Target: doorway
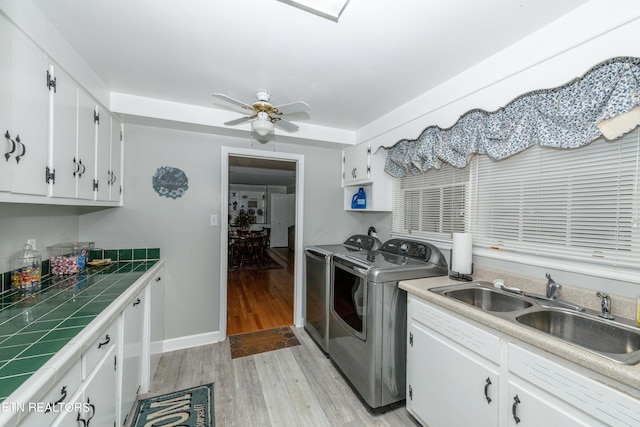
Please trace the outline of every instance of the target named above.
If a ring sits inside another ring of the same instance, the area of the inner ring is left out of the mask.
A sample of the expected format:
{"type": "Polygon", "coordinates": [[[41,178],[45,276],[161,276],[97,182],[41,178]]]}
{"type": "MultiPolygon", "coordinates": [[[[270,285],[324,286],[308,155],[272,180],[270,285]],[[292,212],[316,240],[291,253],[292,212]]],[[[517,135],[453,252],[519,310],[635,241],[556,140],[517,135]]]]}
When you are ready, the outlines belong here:
{"type": "Polygon", "coordinates": [[[302,222],[303,156],[223,147],[222,159],[221,218],[221,268],[220,333],[225,336],[290,325],[302,326],[301,268],[302,252],[302,222]]]}

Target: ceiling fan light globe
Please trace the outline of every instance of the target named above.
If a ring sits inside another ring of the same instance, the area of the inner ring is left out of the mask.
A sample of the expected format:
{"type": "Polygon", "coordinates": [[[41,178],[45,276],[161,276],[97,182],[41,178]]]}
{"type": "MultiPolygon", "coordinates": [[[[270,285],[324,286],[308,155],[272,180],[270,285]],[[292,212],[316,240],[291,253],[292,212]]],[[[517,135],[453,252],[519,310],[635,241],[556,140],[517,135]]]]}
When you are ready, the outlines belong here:
{"type": "Polygon", "coordinates": [[[257,133],[261,136],[265,136],[269,134],[269,133],[273,131],[273,123],[270,122],[272,121],[259,119],[252,121],[252,130],[257,133]]]}

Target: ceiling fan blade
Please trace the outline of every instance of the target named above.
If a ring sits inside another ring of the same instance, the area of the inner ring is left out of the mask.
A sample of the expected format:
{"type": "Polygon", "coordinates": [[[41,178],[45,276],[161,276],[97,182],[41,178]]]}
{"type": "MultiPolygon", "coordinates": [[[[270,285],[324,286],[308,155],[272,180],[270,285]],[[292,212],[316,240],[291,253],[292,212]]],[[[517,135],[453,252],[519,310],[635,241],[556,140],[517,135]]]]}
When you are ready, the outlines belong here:
{"type": "Polygon", "coordinates": [[[278,114],[289,114],[309,111],[309,105],[301,101],[295,102],[274,107],[278,114]]]}
{"type": "Polygon", "coordinates": [[[298,126],[288,121],[280,119],[276,119],[274,123],[275,126],[289,132],[294,132],[298,130],[299,128],[298,126]]]}
{"type": "Polygon", "coordinates": [[[243,117],[233,120],[223,123],[226,125],[231,125],[229,126],[235,125],[249,121],[256,118],[257,116],[258,115],[255,115],[251,116],[243,117]]]}
{"type": "Polygon", "coordinates": [[[227,102],[236,106],[238,106],[244,109],[252,110],[253,112],[253,107],[247,104],[242,102],[223,94],[217,93],[212,94],[212,95],[227,102]]]}

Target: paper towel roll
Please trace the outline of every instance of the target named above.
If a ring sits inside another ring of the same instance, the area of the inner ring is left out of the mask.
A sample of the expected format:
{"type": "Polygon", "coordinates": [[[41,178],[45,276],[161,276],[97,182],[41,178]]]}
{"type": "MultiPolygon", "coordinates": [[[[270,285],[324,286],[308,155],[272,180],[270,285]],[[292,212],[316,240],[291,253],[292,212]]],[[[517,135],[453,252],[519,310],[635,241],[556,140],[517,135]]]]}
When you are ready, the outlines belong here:
{"type": "Polygon", "coordinates": [[[470,274],[472,271],[472,237],[471,233],[453,233],[452,250],[451,271],[463,274],[470,274]]]}

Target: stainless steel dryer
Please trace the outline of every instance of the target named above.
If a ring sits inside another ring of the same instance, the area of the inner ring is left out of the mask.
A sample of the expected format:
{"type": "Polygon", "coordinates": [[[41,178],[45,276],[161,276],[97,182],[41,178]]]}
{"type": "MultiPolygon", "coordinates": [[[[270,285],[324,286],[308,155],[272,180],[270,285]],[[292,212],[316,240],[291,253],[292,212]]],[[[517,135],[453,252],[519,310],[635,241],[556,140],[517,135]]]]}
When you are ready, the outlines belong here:
{"type": "Polygon", "coordinates": [[[331,273],[331,259],[334,254],[341,253],[351,253],[378,249],[381,245],[380,239],[366,235],[353,235],[341,244],[331,245],[309,246],[305,248],[306,272],[306,319],[304,328],[319,346],[324,353],[328,355],[329,292],[331,273]]]}
{"type": "Polygon", "coordinates": [[[428,243],[397,239],[393,239],[384,243],[378,251],[334,255],[332,261],[333,271],[330,300],[329,333],[329,356],[369,406],[376,408],[404,399],[406,379],[406,292],[398,287],[398,281],[448,275],[446,259],[436,247],[428,243]]]}

